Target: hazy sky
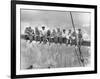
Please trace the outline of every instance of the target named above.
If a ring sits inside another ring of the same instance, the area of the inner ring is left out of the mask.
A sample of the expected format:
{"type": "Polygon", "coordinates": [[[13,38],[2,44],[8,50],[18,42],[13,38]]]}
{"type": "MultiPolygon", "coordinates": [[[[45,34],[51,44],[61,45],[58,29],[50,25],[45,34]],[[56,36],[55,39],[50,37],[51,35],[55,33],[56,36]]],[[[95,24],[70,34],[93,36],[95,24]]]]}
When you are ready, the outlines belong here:
{"type": "MultiPolygon", "coordinates": [[[[26,28],[24,27],[31,26],[32,28],[37,27],[41,28],[42,25],[45,25],[46,27],[51,29],[59,27],[59,28],[64,29],[64,28],[67,29],[71,29],[72,27],[72,22],[71,17],[69,11],[65,12],[67,11],[56,11],[40,10],[21,10],[21,33],[23,33],[24,29],[26,28]]],[[[92,33],[90,33],[91,29],[90,31],[91,26],[90,23],[91,25],[90,19],[91,21],[91,17],[90,13],[78,12],[72,12],[73,20],[76,28],[82,28],[82,31],[88,34],[90,38],[90,34],[92,33]]]]}

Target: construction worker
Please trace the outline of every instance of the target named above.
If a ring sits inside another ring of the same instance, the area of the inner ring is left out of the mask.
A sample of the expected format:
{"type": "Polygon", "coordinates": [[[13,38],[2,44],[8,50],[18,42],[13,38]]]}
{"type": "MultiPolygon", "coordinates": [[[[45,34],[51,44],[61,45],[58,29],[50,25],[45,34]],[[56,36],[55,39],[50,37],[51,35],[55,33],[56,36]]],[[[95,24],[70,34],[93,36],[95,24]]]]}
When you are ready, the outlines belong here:
{"type": "Polygon", "coordinates": [[[63,43],[67,44],[66,43],[66,30],[64,28],[62,34],[63,39],[63,43]]]}
{"type": "Polygon", "coordinates": [[[67,36],[68,42],[69,43],[67,44],[72,45],[72,39],[71,35],[72,37],[72,32],[70,28],[68,32],[68,38],[67,36]]]}
{"type": "Polygon", "coordinates": [[[57,28],[57,33],[58,41],[61,45],[62,43],[62,31],[61,33],[60,28],[57,28]]]}
{"type": "Polygon", "coordinates": [[[57,33],[55,29],[53,29],[51,36],[51,38],[52,42],[57,43],[58,42],[57,37],[56,33],[57,35],[57,33]]]}
{"type": "Polygon", "coordinates": [[[72,37],[72,45],[73,43],[76,47],[77,43],[77,35],[75,31],[72,33],[71,39],[72,37]]]}
{"type": "Polygon", "coordinates": [[[30,34],[28,30],[28,27],[26,27],[24,32],[25,34],[25,39],[27,43],[27,40],[29,40],[29,36],[30,34]]]}
{"type": "Polygon", "coordinates": [[[29,35],[28,27],[26,27],[24,33],[26,34],[24,35],[29,35]]]}
{"type": "Polygon", "coordinates": [[[42,30],[41,31],[42,35],[41,39],[42,38],[44,44],[45,44],[47,40],[46,37],[47,30],[46,32],[45,26],[42,26],[42,30]]]}
{"type": "Polygon", "coordinates": [[[83,40],[83,38],[82,34],[81,29],[78,29],[78,45],[81,45],[83,40]]]}
{"type": "Polygon", "coordinates": [[[47,38],[48,43],[49,41],[49,46],[50,44],[50,38],[51,32],[48,28],[46,36],[47,38]]]}
{"type": "Polygon", "coordinates": [[[40,34],[38,27],[35,27],[35,35],[37,36],[41,35],[40,34]]]}
{"type": "Polygon", "coordinates": [[[35,39],[36,43],[38,41],[40,41],[40,33],[38,27],[35,27],[35,39]]]}
{"type": "Polygon", "coordinates": [[[29,26],[30,27],[26,27],[25,32],[25,34],[26,38],[30,40],[31,43],[34,37],[34,30],[29,26]]]}
{"type": "Polygon", "coordinates": [[[28,27],[26,27],[25,32],[26,35],[31,35],[33,31],[30,26],[28,27]]]}

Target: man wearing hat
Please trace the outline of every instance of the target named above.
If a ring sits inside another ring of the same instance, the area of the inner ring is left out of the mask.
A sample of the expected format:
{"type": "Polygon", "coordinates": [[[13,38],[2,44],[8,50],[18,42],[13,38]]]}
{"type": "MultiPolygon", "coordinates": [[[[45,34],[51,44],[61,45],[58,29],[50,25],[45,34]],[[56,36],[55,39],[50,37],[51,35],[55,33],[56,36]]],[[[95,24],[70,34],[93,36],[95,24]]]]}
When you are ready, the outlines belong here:
{"type": "Polygon", "coordinates": [[[63,43],[66,43],[66,34],[67,36],[66,31],[64,28],[62,34],[63,39],[63,43]]]}
{"type": "Polygon", "coordinates": [[[72,33],[71,29],[69,29],[67,38],[68,40],[68,44],[72,45],[72,38],[71,35],[72,37],[72,33]]]}
{"type": "Polygon", "coordinates": [[[40,33],[38,27],[35,27],[35,39],[36,43],[38,41],[40,41],[40,33]]]}
{"type": "Polygon", "coordinates": [[[74,31],[73,30],[72,37],[72,45],[73,43],[76,47],[77,43],[77,33],[74,31]]]}
{"type": "Polygon", "coordinates": [[[83,38],[82,40],[83,35],[82,37],[82,33],[81,29],[78,29],[78,45],[81,45],[83,38]]]}
{"type": "Polygon", "coordinates": [[[57,33],[58,41],[61,45],[62,43],[62,33],[60,29],[61,28],[57,28],[57,33]]]}
{"type": "Polygon", "coordinates": [[[26,26],[25,33],[26,39],[29,39],[31,43],[33,41],[34,33],[34,31],[31,27],[31,26],[27,27],[26,26]]]}
{"type": "Polygon", "coordinates": [[[44,36],[46,32],[45,27],[46,26],[42,26],[42,33],[44,36]]]}
{"type": "Polygon", "coordinates": [[[41,31],[42,35],[41,38],[43,41],[43,43],[46,43],[46,36],[47,30],[46,32],[45,26],[42,26],[42,30],[41,31]]]}

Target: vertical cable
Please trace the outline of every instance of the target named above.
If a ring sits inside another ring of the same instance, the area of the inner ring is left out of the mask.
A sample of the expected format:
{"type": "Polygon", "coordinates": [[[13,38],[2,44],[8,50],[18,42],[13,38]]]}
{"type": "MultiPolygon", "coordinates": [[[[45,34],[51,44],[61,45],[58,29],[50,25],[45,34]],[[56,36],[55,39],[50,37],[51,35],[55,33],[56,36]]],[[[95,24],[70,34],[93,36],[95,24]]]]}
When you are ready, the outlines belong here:
{"type": "Polygon", "coordinates": [[[76,53],[80,66],[82,62],[83,66],[84,66],[84,62],[82,61],[83,58],[82,53],[80,47],[80,46],[77,41],[77,37],[75,28],[73,19],[72,14],[70,11],[71,21],[72,19],[72,25],[75,33],[76,41],[79,52],[79,57],[77,52],[75,47],[75,51],[76,53]],[[82,59],[81,58],[82,56],[82,59]],[[80,62],[81,62],[81,63],[80,64],[80,62]]]}

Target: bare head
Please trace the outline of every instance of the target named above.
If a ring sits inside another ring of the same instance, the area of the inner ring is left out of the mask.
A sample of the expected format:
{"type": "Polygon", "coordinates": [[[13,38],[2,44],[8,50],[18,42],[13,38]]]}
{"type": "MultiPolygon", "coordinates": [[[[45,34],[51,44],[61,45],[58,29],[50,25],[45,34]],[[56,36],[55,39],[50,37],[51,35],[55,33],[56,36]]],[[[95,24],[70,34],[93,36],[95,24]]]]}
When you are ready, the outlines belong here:
{"type": "Polygon", "coordinates": [[[29,26],[29,29],[31,29],[31,26],[29,26]]]}

